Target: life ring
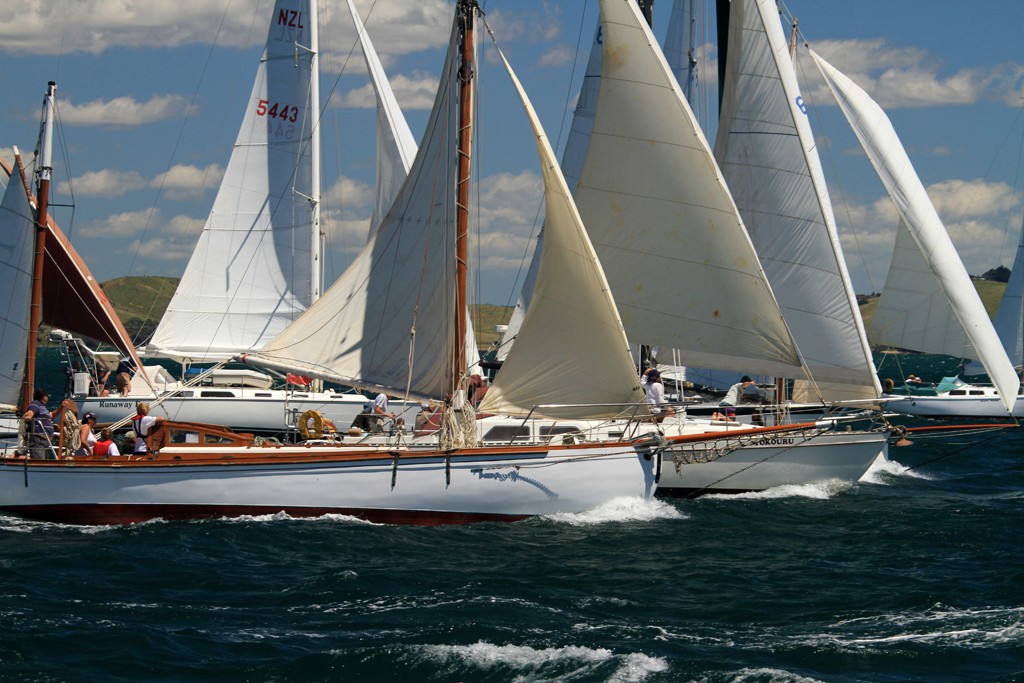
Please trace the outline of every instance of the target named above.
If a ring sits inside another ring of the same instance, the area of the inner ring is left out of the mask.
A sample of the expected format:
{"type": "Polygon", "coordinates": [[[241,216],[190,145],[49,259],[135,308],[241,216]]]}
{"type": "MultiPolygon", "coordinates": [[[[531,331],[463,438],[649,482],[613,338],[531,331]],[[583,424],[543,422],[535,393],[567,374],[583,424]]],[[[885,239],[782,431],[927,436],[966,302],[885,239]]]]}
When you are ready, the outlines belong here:
{"type": "Polygon", "coordinates": [[[303,439],[318,439],[323,436],[325,423],[323,415],[315,410],[306,410],[300,417],[298,425],[299,432],[303,439]]]}

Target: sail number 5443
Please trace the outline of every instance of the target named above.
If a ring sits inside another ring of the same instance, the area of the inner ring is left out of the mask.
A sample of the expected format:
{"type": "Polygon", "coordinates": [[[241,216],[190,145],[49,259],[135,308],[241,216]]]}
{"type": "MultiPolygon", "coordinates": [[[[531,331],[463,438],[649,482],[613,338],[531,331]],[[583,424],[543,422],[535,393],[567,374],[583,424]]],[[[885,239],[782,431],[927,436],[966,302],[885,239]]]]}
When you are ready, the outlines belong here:
{"type": "Polygon", "coordinates": [[[298,107],[277,103],[271,103],[267,100],[259,100],[256,112],[258,116],[267,116],[272,118],[276,118],[294,123],[298,117],[298,107]]]}

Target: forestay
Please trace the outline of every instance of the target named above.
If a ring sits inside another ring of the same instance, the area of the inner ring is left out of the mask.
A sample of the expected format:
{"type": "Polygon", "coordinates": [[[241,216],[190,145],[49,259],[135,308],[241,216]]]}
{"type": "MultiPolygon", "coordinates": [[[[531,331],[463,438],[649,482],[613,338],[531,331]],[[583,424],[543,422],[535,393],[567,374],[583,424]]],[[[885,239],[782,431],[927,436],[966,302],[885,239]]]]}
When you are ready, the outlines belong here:
{"type": "Polygon", "coordinates": [[[734,0],[730,4],[727,58],[715,155],[794,339],[823,397],[830,400],[877,398],[880,392],[867,339],[843,256],[827,187],[776,4],[771,0],[734,0]]]}
{"type": "Polygon", "coordinates": [[[903,146],[884,111],[856,84],[811,50],[810,53],[891,197],[902,220],[935,277],[991,380],[997,389],[1004,406],[1011,412],[1018,392],[1019,381],[971,281],[903,146]]]}

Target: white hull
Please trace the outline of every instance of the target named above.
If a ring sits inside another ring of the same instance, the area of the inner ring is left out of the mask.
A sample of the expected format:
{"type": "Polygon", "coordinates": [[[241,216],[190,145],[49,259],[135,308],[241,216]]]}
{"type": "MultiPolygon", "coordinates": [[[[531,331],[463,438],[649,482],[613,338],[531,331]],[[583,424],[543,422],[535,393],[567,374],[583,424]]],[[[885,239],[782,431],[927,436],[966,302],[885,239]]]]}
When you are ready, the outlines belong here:
{"type": "Polygon", "coordinates": [[[617,443],[597,446],[480,448],[453,452],[448,465],[442,452],[343,447],[232,448],[193,446],[165,446],[156,460],[109,462],[0,460],[0,511],[48,521],[89,524],[128,523],[157,518],[172,520],[279,513],[305,517],[341,513],[381,523],[436,524],[491,520],[512,521],[535,515],[584,511],[621,496],[648,497],[654,494],[657,457],[648,457],[630,444],[617,443]]]}
{"type": "MultiPolygon", "coordinates": [[[[962,394],[942,394],[935,396],[884,396],[890,400],[885,404],[886,410],[914,416],[934,418],[969,418],[992,419],[1009,419],[1009,414],[994,389],[990,387],[965,386],[957,390],[966,392],[962,394]]],[[[1024,397],[1017,397],[1013,409],[1013,417],[1024,418],[1024,397]]]]}
{"type": "MultiPolygon", "coordinates": [[[[279,390],[262,390],[233,387],[201,387],[189,392],[197,395],[169,397],[159,404],[156,397],[136,396],[76,397],[80,414],[94,411],[100,424],[112,423],[135,415],[137,401],[150,402],[150,414],[179,422],[196,422],[222,425],[241,432],[265,433],[281,433],[294,428],[299,416],[307,410],[315,410],[334,423],[339,432],[348,429],[352,422],[370,400],[358,394],[339,394],[328,392],[287,392],[279,390]]],[[[405,418],[407,425],[412,425],[421,405],[414,402],[393,401],[389,402],[390,411],[405,418]]]]}
{"type": "MultiPolygon", "coordinates": [[[[888,451],[887,432],[853,432],[831,431],[807,436],[796,433],[767,434],[717,458],[715,450],[705,450],[700,443],[689,449],[665,452],[657,493],[661,496],[692,497],[709,493],[737,493],[759,491],[783,485],[800,485],[836,479],[852,483],[860,479],[879,455],[886,456],[888,451]]],[[[724,440],[710,445],[725,449],[736,445],[724,440]]]]}

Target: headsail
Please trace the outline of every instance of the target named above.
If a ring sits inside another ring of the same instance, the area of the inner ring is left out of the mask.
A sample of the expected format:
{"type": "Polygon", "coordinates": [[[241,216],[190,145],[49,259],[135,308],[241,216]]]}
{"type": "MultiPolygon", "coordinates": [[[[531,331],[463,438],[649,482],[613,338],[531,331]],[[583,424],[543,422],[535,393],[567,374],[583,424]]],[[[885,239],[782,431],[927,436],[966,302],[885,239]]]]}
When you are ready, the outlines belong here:
{"type": "Polygon", "coordinates": [[[537,404],[550,404],[532,414],[553,417],[613,417],[629,411],[629,405],[641,402],[643,397],[612,294],[554,154],[529,99],[501,51],[501,58],[522,100],[535,135],[544,180],[545,200],[544,240],[532,296],[515,343],[480,407],[481,411],[520,415],[530,414],[537,404]]]}
{"type": "Polygon", "coordinates": [[[1024,227],[1022,233],[1008,283],[994,320],[995,329],[1013,366],[1024,365],[1024,227]]]}
{"type": "Polygon", "coordinates": [[[266,46],[227,169],[207,222],[175,293],[145,355],[166,356],[198,362],[225,359],[268,342],[311,304],[319,290],[319,265],[312,265],[319,247],[317,239],[318,171],[313,169],[319,104],[313,100],[317,79],[315,45],[316,3],[305,0],[277,0],[274,6],[266,46]]]}
{"type": "Polygon", "coordinates": [[[25,370],[25,356],[29,335],[29,309],[32,285],[34,218],[26,190],[18,178],[12,176],[8,181],[0,207],[0,285],[7,298],[7,304],[0,311],[0,410],[15,410],[20,408],[22,383],[25,370]]]}
{"type": "Polygon", "coordinates": [[[874,371],[870,348],[843,256],[827,187],[777,9],[774,0],[732,0],[730,7],[727,59],[715,154],[786,320],[822,396],[829,400],[877,398],[881,389],[874,371]]]}
{"type": "Polygon", "coordinates": [[[576,193],[576,202],[612,288],[630,341],[679,349],[687,365],[732,369],[756,361],[761,372],[801,378],[804,374],[799,356],[753,247],[709,147],[650,30],[632,0],[606,0],[601,3],[603,55],[599,101],[587,155],[576,193]]]}
{"type": "Polygon", "coordinates": [[[810,53],[891,197],[901,218],[932,272],[998,392],[1007,412],[1011,411],[1018,393],[1019,381],[971,281],[941,221],[886,114],[868,94],[811,49],[810,53]]]}

